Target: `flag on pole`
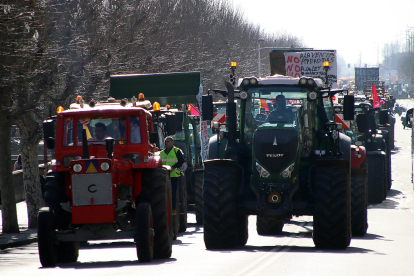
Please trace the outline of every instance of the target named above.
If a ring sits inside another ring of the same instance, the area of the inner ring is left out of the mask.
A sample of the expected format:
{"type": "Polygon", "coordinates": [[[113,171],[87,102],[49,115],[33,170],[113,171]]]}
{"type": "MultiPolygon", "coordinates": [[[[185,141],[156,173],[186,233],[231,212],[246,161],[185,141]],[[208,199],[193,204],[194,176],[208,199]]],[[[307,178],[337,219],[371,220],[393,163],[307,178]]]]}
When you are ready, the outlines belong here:
{"type": "Polygon", "coordinates": [[[191,104],[189,104],[189,108],[188,108],[190,112],[190,115],[200,115],[200,113],[196,107],[195,107],[191,104]]]}
{"type": "Polygon", "coordinates": [[[83,129],[86,129],[86,133],[87,139],[91,139],[92,137],[87,124],[84,124],[83,127],[83,129]]]}
{"type": "Polygon", "coordinates": [[[384,101],[380,101],[379,97],[378,97],[377,93],[374,82],[372,85],[371,92],[371,97],[373,100],[373,108],[379,108],[380,106],[381,105],[385,103],[384,101]]]}

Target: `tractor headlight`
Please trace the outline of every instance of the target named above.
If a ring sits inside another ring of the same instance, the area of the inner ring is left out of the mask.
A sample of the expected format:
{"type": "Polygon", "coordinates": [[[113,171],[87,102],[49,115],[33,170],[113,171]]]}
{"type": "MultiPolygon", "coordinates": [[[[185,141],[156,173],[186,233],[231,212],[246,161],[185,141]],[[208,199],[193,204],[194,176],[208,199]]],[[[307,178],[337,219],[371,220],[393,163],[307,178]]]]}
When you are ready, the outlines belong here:
{"type": "Polygon", "coordinates": [[[110,167],[109,163],[105,162],[102,162],[100,166],[101,170],[103,171],[107,171],[111,168],[110,167]]]}
{"type": "Polygon", "coordinates": [[[77,173],[81,172],[83,167],[82,166],[82,165],[77,163],[77,164],[74,165],[72,169],[77,173]]]}
{"type": "Polygon", "coordinates": [[[284,171],[282,171],[281,175],[283,178],[287,178],[290,177],[292,172],[293,172],[295,163],[293,163],[287,167],[284,171]]]}
{"type": "Polygon", "coordinates": [[[310,100],[315,100],[317,97],[317,93],[315,92],[310,92],[308,96],[310,100]]]}
{"type": "Polygon", "coordinates": [[[259,176],[262,177],[266,178],[270,176],[270,173],[259,164],[256,161],[256,168],[259,173],[259,176]]]}

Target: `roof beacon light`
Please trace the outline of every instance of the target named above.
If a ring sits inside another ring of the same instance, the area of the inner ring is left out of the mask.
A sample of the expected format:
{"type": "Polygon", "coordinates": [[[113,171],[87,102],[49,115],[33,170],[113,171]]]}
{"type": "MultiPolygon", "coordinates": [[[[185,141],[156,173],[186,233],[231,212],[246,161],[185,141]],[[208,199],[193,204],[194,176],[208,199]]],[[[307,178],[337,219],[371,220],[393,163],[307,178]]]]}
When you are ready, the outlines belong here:
{"type": "Polygon", "coordinates": [[[231,68],[237,68],[237,62],[231,62],[231,68]]]}
{"type": "Polygon", "coordinates": [[[154,102],[153,105],[153,111],[160,111],[160,104],[158,102],[154,102]]]}
{"type": "Polygon", "coordinates": [[[139,101],[144,101],[145,99],[145,97],[143,93],[140,93],[138,97],[139,101]]]}
{"type": "Polygon", "coordinates": [[[171,107],[171,106],[167,104],[165,107],[168,109],[172,108],[171,107]]]}
{"type": "Polygon", "coordinates": [[[62,113],[60,112],[64,111],[64,108],[61,106],[60,105],[57,109],[57,113],[62,113]]]}
{"type": "Polygon", "coordinates": [[[329,67],[329,61],[325,61],[324,60],[323,65],[324,68],[329,67]]]}
{"type": "Polygon", "coordinates": [[[76,101],[79,102],[82,98],[83,97],[79,95],[76,97],[76,101]]]}

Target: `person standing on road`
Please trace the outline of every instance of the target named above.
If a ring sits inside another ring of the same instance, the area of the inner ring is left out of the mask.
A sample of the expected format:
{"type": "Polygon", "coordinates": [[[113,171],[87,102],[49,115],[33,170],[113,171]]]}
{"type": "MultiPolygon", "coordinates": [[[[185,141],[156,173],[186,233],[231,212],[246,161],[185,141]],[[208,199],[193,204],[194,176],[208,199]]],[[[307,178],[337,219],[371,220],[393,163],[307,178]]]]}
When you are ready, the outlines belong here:
{"type": "Polygon", "coordinates": [[[176,209],[177,201],[176,203],[176,198],[178,186],[178,180],[182,173],[178,170],[184,163],[184,159],[182,151],[178,148],[174,146],[174,139],[170,136],[165,137],[165,149],[161,151],[160,155],[161,155],[163,165],[169,165],[172,169],[170,174],[172,187],[172,215],[177,214],[176,209]]]}

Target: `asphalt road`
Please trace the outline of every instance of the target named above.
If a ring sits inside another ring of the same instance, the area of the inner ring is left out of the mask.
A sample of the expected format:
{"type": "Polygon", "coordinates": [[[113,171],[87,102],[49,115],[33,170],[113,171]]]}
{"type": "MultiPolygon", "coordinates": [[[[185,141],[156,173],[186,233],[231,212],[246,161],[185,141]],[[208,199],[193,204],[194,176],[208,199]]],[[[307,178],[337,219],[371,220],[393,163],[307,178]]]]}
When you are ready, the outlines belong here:
{"type": "MultiPolygon", "coordinates": [[[[361,275],[414,275],[414,200],[413,186],[411,182],[411,129],[403,129],[400,119],[397,115],[395,142],[396,147],[392,153],[392,175],[393,183],[387,198],[382,204],[370,205],[368,213],[369,227],[366,236],[352,239],[350,247],[345,250],[319,250],[315,248],[311,237],[312,229],[312,217],[297,217],[285,225],[282,235],[275,237],[258,236],[256,232],[256,220],[254,216],[249,217],[249,239],[246,246],[231,250],[206,250],[203,241],[202,227],[195,225],[195,213],[189,214],[189,226],[187,232],[180,235],[174,243],[172,259],[156,260],[150,263],[142,264],[136,260],[135,244],[130,241],[107,243],[93,243],[81,247],[78,262],[60,265],[55,268],[40,268],[36,243],[0,251],[0,275],[7,275],[117,275],[229,275],[361,275]]],[[[409,107],[414,106],[414,101],[404,100],[398,102],[409,107]]]]}

